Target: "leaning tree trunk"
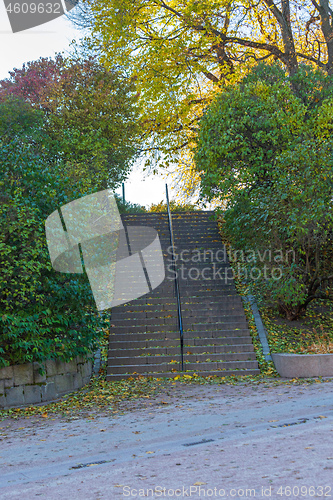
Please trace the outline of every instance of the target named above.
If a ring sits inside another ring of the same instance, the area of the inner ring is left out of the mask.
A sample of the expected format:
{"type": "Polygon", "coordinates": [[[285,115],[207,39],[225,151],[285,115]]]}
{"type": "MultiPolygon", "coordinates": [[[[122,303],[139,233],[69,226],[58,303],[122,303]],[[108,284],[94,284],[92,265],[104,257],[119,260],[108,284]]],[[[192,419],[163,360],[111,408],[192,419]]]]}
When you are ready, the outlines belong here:
{"type": "Polygon", "coordinates": [[[296,73],[298,68],[298,64],[291,24],[290,13],[290,5],[289,0],[281,0],[281,9],[280,11],[272,0],[264,0],[264,1],[271,11],[280,26],[284,49],[284,53],[280,58],[285,65],[290,76],[296,73]]]}

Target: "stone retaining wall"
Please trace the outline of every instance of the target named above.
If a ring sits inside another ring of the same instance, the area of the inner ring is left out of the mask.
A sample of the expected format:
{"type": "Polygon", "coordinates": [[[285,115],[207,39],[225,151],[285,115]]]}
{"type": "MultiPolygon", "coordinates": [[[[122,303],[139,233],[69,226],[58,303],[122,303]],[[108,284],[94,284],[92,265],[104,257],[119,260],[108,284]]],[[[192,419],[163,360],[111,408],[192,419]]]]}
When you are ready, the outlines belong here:
{"type": "Polygon", "coordinates": [[[67,363],[56,360],[49,360],[45,362],[46,370],[45,374],[41,375],[39,371],[41,365],[37,362],[0,368],[0,409],[29,405],[54,400],[70,392],[80,389],[89,382],[92,374],[92,362],[84,360],[82,357],[78,357],[67,363]]]}

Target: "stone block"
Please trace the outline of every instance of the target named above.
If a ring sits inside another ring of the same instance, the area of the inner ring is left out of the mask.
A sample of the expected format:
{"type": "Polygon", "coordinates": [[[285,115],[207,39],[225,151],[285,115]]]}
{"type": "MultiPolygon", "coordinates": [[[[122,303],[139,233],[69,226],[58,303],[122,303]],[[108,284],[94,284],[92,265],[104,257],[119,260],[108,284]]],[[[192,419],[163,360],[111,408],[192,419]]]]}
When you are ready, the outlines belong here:
{"type": "Polygon", "coordinates": [[[7,390],[6,393],[6,403],[7,407],[11,407],[24,405],[24,401],[23,386],[18,386],[20,387],[13,387],[7,390]]]}
{"type": "Polygon", "coordinates": [[[60,360],[54,360],[50,359],[52,360],[47,360],[45,361],[46,369],[46,376],[47,378],[50,377],[57,375],[59,372],[59,366],[62,364],[58,361],[60,360]]]}
{"type": "Polygon", "coordinates": [[[14,377],[13,366],[8,366],[0,368],[0,380],[3,379],[11,379],[14,377]]]}
{"type": "Polygon", "coordinates": [[[80,373],[77,373],[73,374],[73,390],[77,390],[81,388],[82,388],[83,384],[84,385],[82,377],[80,373]]]}
{"type": "Polygon", "coordinates": [[[50,383],[45,384],[47,385],[40,386],[41,392],[41,397],[43,402],[46,401],[50,401],[56,399],[58,396],[55,383],[54,382],[50,382],[50,383]]]}
{"type": "Polygon", "coordinates": [[[3,381],[5,390],[7,388],[10,388],[14,386],[14,378],[12,377],[13,378],[5,379],[3,381]]]}
{"type": "Polygon", "coordinates": [[[5,396],[1,396],[0,394],[0,409],[2,409],[6,408],[6,400],[5,396]]]}
{"type": "Polygon", "coordinates": [[[16,386],[20,386],[26,384],[33,384],[33,367],[32,363],[27,364],[17,365],[13,366],[14,376],[14,385],[16,386]]]}
{"type": "Polygon", "coordinates": [[[63,394],[67,392],[71,392],[74,390],[73,387],[73,374],[66,374],[62,375],[57,375],[54,380],[55,380],[56,389],[58,394],[63,394]]]}
{"type": "Polygon", "coordinates": [[[62,375],[64,372],[64,364],[66,364],[62,361],[59,361],[59,359],[48,360],[51,362],[46,361],[46,375],[47,377],[57,375],[62,375]]]}
{"type": "Polygon", "coordinates": [[[33,372],[34,382],[35,384],[42,383],[46,381],[46,373],[43,374],[45,375],[41,375],[39,371],[42,367],[43,366],[36,362],[34,362],[33,365],[33,372]]]}
{"type": "Polygon", "coordinates": [[[0,378],[0,396],[4,395],[4,388],[5,390],[4,380],[1,380],[0,378]]]}
{"type": "Polygon", "coordinates": [[[67,362],[62,363],[62,365],[60,369],[60,372],[63,374],[72,373],[76,373],[77,371],[77,363],[75,358],[74,360],[67,362]]]}
{"type": "Polygon", "coordinates": [[[90,361],[88,361],[83,364],[79,365],[79,371],[81,374],[83,378],[89,377],[90,378],[92,374],[92,362],[90,361]]]}
{"type": "Polygon", "coordinates": [[[37,385],[34,385],[30,386],[28,385],[24,387],[24,400],[25,404],[31,404],[40,403],[42,402],[41,391],[41,386],[37,385]]]}
{"type": "Polygon", "coordinates": [[[91,377],[89,376],[85,376],[87,377],[83,377],[82,380],[82,387],[88,384],[89,384],[89,383],[91,379],[91,377]]]}

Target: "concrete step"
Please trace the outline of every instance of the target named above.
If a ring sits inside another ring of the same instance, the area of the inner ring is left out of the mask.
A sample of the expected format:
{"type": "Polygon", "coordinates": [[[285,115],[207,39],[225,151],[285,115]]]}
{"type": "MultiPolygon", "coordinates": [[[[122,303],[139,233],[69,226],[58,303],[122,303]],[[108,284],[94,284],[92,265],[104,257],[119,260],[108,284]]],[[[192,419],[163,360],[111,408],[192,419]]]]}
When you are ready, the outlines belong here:
{"type": "MultiPolygon", "coordinates": [[[[121,357],[125,353],[129,356],[134,357],[143,355],[148,352],[153,356],[160,355],[178,355],[180,352],[180,346],[174,347],[148,347],[132,348],[127,345],[122,349],[116,347],[113,349],[109,349],[108,354],[108,358],[121,357]]],[[[184,352],[193,354],[212,353],[245,353],[254,352],[254,348],[252,344],[240,344],[236,345],[221,345],[199,346],[187,346],[184,348],[184,352]]]]}
{"type": "MultiPolygon", "coordinates": [[[[120,335],[127,334],[158,334],[162,333],[166,335],[177,330],[177,328],[171,329],[170,325],[151,325],[143,324],[145,325],[131,326],[115,326],[110,328],[110,334],[120,335]]],[[[242,321],[226,321],[213,324],[207,323],[198,323],[192,324],[183,328],[184,332],[190,332],[215,331],[218,333],[222,331],[233,330],[246,329],[247,325],[246,318],[242,321]]]]}
{"type": "MultiPolygon", "coordinates": [[[[163,322],[164,319],[177,318],[177,310],[173,309],[172,311],[160,310],[162,311],[148,311],[120,313],[112,316],[112,323],[118,325],[122,321],[130,321],[135,322],[140,321],[144,322],[154,320],[158,323],[163,322]]],[[[212,309],[208,311],[205,309],[199,309],[197,316],[195,313],[195,309],[182,309],[182,316],[183,320],[190,320],[194,318],[199,318],[199,322],[209,322],[216,321],[228,315],[228,310],[226,309],[221,310],[217,309],[212,309]]],[[[230,312],[233,317],[238,316],[244,317],[243,314],[243,310],[238,307],[230,308],[230,312]]]]}
{"type": "Polygon", "coordinates": [[[144,377],[161,378],[173,378],[184,375],[191,376],[211,377],[218,376],[216,377],[237,376],[254,376],[260,374],[260,370],[258,368],[254,369],[245,369],[237,370],[230,369],[222,371],[218,370],[199,371],[189,370],[185,372],[178,371],[170,372],[149,373],[145,374],[140,373],[116,374],[107,374],[106,379],[109,381],[119,381],[119,380],[136,378],[144,376],[144,377]]]}
{"type": "MultiPolygon", "coordinates": [[[[237,336],[213,337],[200,337],[184,338],[184,348],[201,347],[209,348],[222,346],[226,346],[237,349],[238,345],[246,345],[253,346],[251,338],[247,335],[243,335],[237,336]]],[[[155,347],[161,348],[176,347],[180,350],[180,344],[179,337],[165,339],[148,339],[146,338],[138,340],[134,340],[122,339],[115,341],[110,340],[109,347],[111,351],[115,349],[151,349],[155,347]]]]}
{"type": "MultiPolygon", "coordinates": [[[[215,304],[219,302],[224,303],[228,298],[239,297],[235,289],[229,288],[223,295],[216,293],[218,294],[210,295],[208,291],[204,296],[197,294],[193,296],[187,296],[182,298],[182,304],[190,304],[201,303],[210,304],[214,303],[215,304]]],[[[166,297],[152,296],[145,297],[134,300],[130,303],[134,307],[139,305],[141,306],[152,305],[150,306],[168,304],[175,305],[176,301],[175,296],[166,297]]]]}
{"type": "MultiPolygon", "coordinates": [[[[250,360],[246,361],[222,361],[213,363],[209,362],[196,363],[188,362],[184,363],[184,370],[191,370],[196,372],[203,371],[218,370],[222,372],[229,370],[246,370],[250,369],[252,370],[257,368],[257,362],[254,360],[250,360]]],[[[142,374],[172,372],[172,368],[177,371],[180,371],[180,355],[179,358],[173,366],[168,363],[146,364],[140,365],[108,366],[107,374],[132,374],[134,373],[142,374]]]]}
{"type": "MultiPolygon", "coordinates": [[[[174,331],[158,332],[125,333],[110,334],[109,344],[110,346],[115,342],[127,341],[128,342],[151,340],[158,340],[162,341],[172,339],[177,342],[180,335],[178,330],[175,329],[174,331]]],[[[230,337],[236,338],[245,336],[248,332],[247,328],[241,328],[237,329],[231,328],[230,329],[218,330],[213,329],[211,330],[184,330],[184,341],[190,341],[190,339],[201,338],[210,339],[230,337]]]]}
{"type": "MultiPolygon", "coordinates": [[[[225,321],[241,321],[244,317],[243,311],[239,310],[238,312],[233,312],[232,315],[225,312],[218,315],[195,315],[193,310],[191,314],[182,314],[183,324],[189,326],[195,324],[218,324],[225,321]]],[[[132,324],[141,320],[147,325],[171,325],[178,324],[178,317],[176,312],[172,315],[164,316],[160,315],[148,318],[143,316],[139,317],[133,315],[129,317],[125,316],[121,318],[112,319],[116,328],[132,326],[132,324]]]]}
{"type": "MultiPolygon", "coordinates": [[[[221,363],[235,361],[251,361],[256,360],[256,356],[254,352],[228,353],[206,353],[189,355],[184,352],[184,363],[205,363],[209,362],[216,363],[221,363]]],[[[170,364],[174,364],[174,362],[181,354],[173,355],[168,354],[164,355],[144,355],[139,356],[124,356],[108,357],[108,366],[128,366],[165,363],[170,364]]]]}
{"type": "MultiPolygon", "coordinates": [[[[236,307],[241,307],[243,310],[243,303],[239,295],[232,295],[227,297],[223,296],[222,300],[214,300],[202,298],[202,300],[194,298],[190,301],[188,300],[182,301],[182,312],[188,311],[205,310],[209,311],[214,310],[227,310],[236,307]]],[[[117,307],[111,311],[113,317],[128,313],[141,313],[139,312],[150,314],[156,311],[167,311],[177,310],[176,299],[173,297],[171,302],[162,304],[158,303],[149,305],[140,303],[135,301],[117,307]]]]}

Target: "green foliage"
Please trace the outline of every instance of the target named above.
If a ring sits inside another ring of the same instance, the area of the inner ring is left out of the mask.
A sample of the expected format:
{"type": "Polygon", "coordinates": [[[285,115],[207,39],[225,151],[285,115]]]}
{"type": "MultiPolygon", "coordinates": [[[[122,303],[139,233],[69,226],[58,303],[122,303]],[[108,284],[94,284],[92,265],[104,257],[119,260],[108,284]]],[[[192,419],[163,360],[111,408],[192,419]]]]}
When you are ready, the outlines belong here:
{"type": "Polygon", "coordinates": [[[295,319],[305,312],[307,305],[314,299],[333,299],[330,289],[332,278],[332,247],[333,143],[330,131],[332,126],[333,78],[303,65],[294,77],[287,77],[278,66],[268,66],[261,64],[238,85],[228,88],[218,96],[203,118],[196,153],[196,163],[202,179],[201,196],[209,200],[217,199],[223,202],[227,208],[225,213],[226,229],[234,248],[247,252],[247,258],[243,262],[244,275],[275,302],[279,304],[280,310],[290,319],[295,319]],[[298,82],[296,86],[291,85],[291,81],[298,82]]]}
{"type": "Polygon", "coordinates": [[[146,162],[154,166],[170,168],[177,174],[178,189],[193,195],[198,176],[193,167],[192,145],[198,130],[203,111],[222,90],[238,81],[260,60],[264,59],[270,63],[277,59],[292,76],[305,60],[332,75],[333,65],[333,14],[328,0],[298,0],[278,2],[271,0],[140,0],[82,0],[72,16],[77,19],[78,8],[82,14],[79,19],[79,27],[87,28],[85,42],[81,48],[96,54],[107,68],[118,67],[135,79],[142,116],[141,125],[145,140],[146,162]]]}
{"type": "MultiPolygon", "coordinates": [[[[43,127],[48,136],[48,157],[55,162],[61,161],[67,175],[71,177],[72,183],[82,185],[84,191],[100,189],[109,187],[113,189],[127,177],[133,160],[138,153],[139,139],[137,96],[133,81],[120,76],[114,68],[107,70],[92,57],[85,59],[67,59],[58,54],[54,60],[42,58],[28,63],[10,73],[10,78],[0,81],[0,100],[5,106],[9,96],[14,96],[22,99],[34,108],[41,110],[46,118],[43,122],[43,127]]],[[[12,121],[23,119],[21,114],[11,117],[12,121]]]]}
{"type": "Polygon", "coordinates": [[[33,314],[3,314],[0,318],[0,330],[1,334],[0,349],[0,366],[26,363],[36,361],[42,363],[48,359],[57,359],[68,361],[77,356],[89,356],[98,345],[98,340],[101,335],[100,331],[101,323],[100,319],[90,314],[69,309],[68,313],[64,312],[63,301],[59,305],[33,314]]]}
{"type": "Polygon", "coordinates": [[[144,206],[137,204],[132,203],[125,200],[125,204],[123,201],[122,197],[118,196],[120,195],[115,194],[116,202],[117,200],[118,209],[121,214],[130,213],[144,213],[147,211],[144,206]]]}
{"type": "Polygon", "coordinates": [[[56,272],[52,269],[47,248],[44,227],[45,219],[54,209],[79,196],[82,191],[80,185],[71,188],[70,179],[66,176],[61,162],[49,161],[47,154],[50,140],[44,130],[43,123],[44,117],[42,112],[33,109],[21,100],[14,98],[0,104],[0,268],[0,366],[31,361],[41,361],[55,357],[68,360],[79,354],[90,353],[94,348],[100,334],[98,325],[103,325],[103,319],[97,316],[88,281],[83,275],[68,275],[56,272]]]}
{"type": "MultiPolygon", "coordinates": [[[[170,204],[170,211],[173,212],[192,212],[198,210],[199,210],[196,206],[196,205],[188,203],[183,203],[171,200],[169,204],[170,204]]],[[[167,205],[165,202],[161,201],[161,202],[157,204],[153,204],[146,210],[149,212],[167,212],[167,205]]]]}

